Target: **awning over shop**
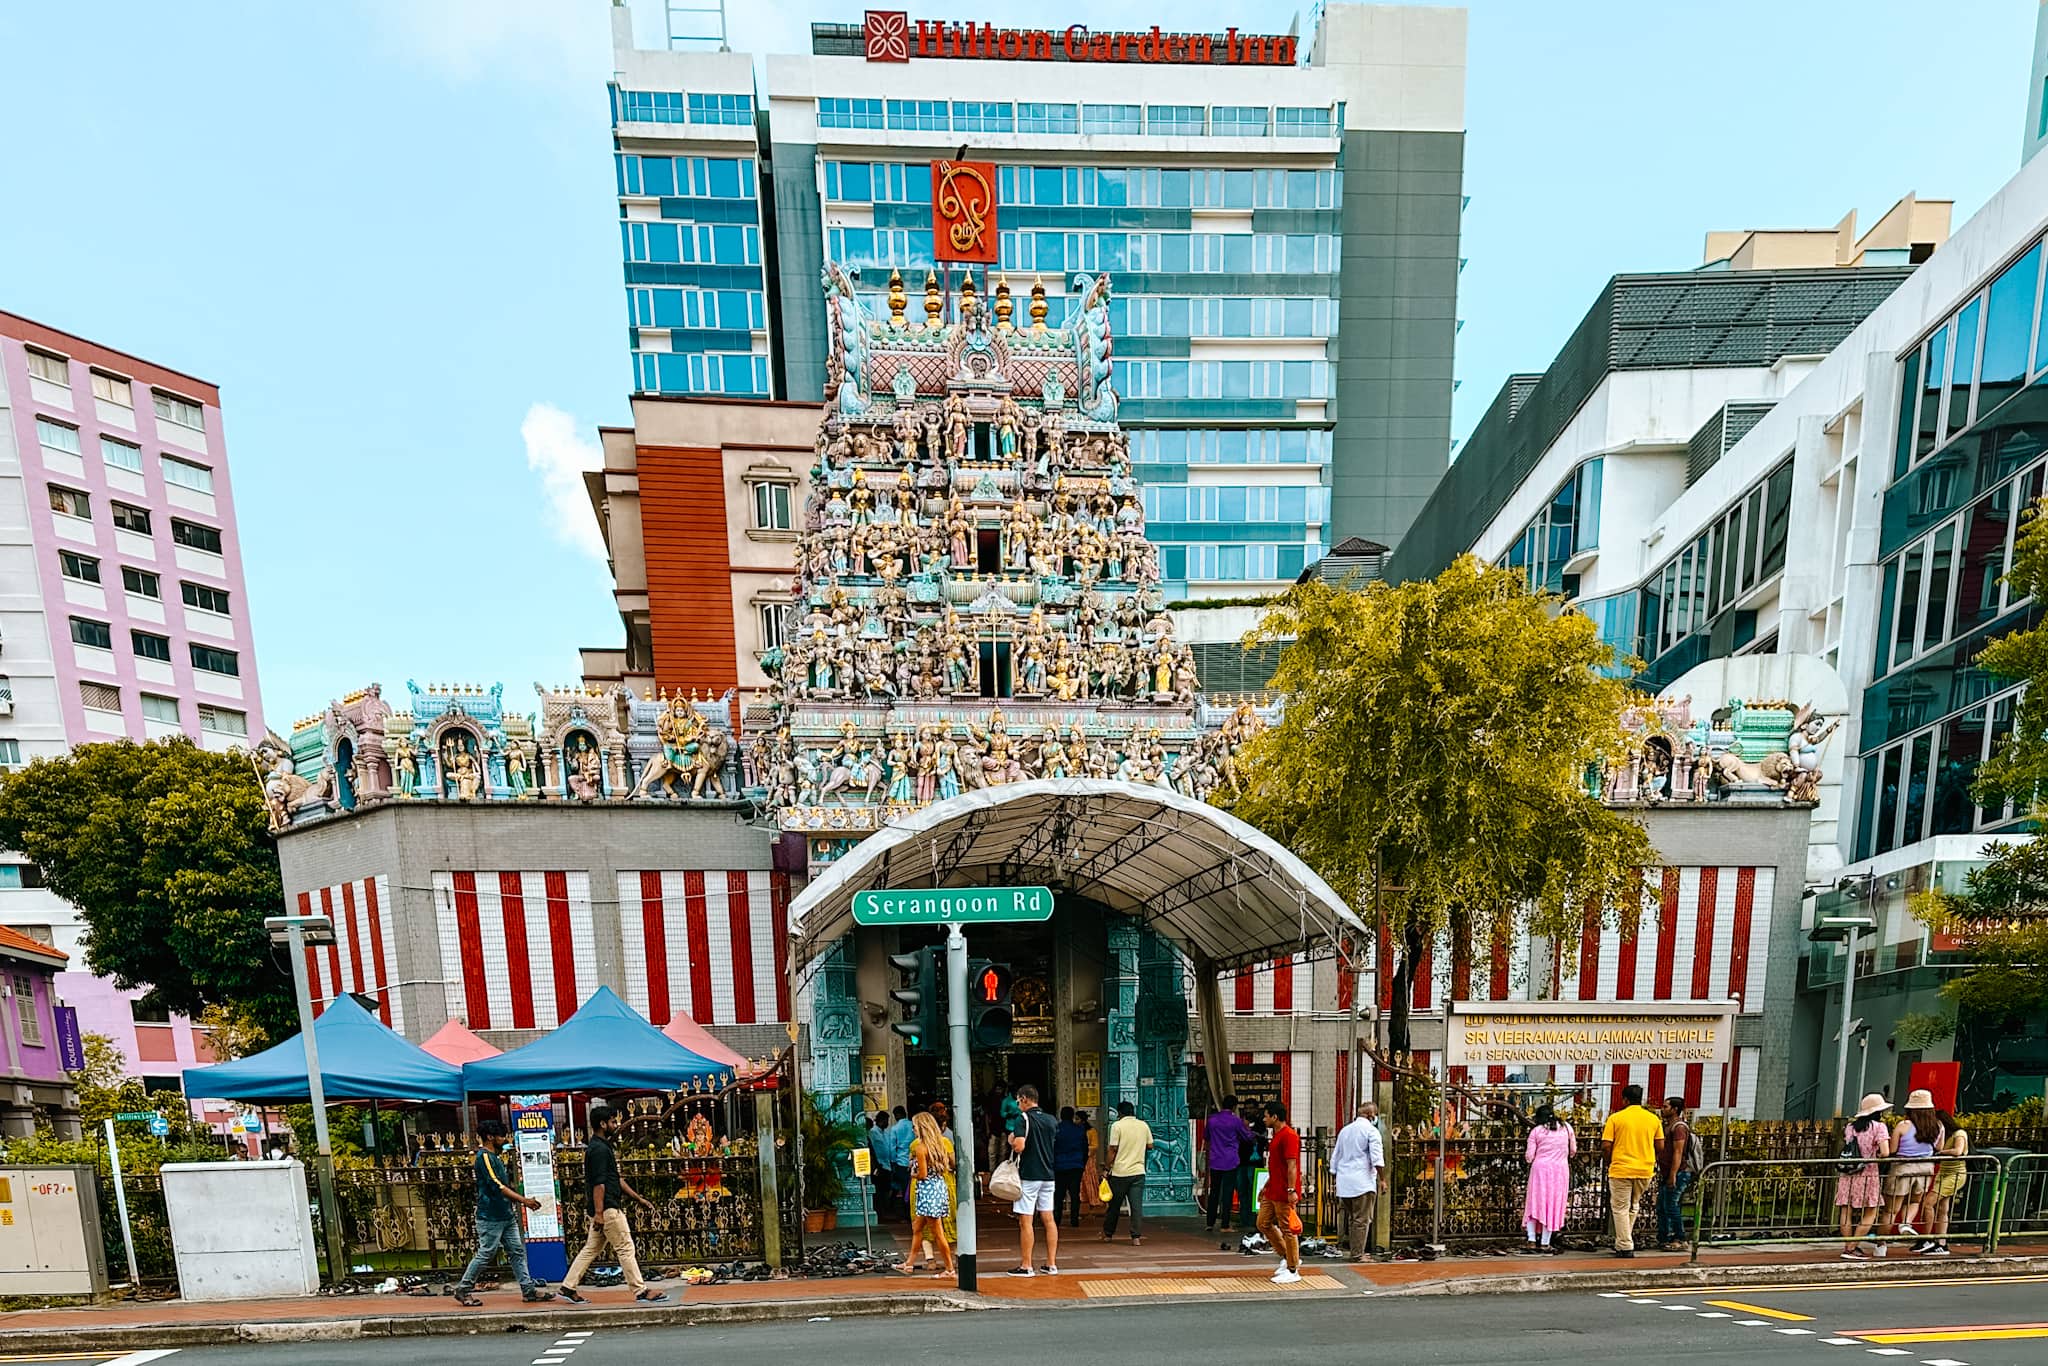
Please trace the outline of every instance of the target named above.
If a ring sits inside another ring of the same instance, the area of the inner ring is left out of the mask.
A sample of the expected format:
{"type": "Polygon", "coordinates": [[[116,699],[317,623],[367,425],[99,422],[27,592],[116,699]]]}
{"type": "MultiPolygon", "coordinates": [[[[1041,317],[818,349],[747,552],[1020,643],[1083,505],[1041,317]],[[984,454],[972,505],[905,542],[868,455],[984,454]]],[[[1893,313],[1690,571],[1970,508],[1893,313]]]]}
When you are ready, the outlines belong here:
{"type": "MultiPolygon", "coordinates": [[[[313,1025],[324,1095],[329,1102],[368,1100],[422,1100],[459,1102],[463,1099],[462,1072],[397,1035],[346,994],[330,1002],[313,1025]]],[[[215,1066],[188,1069],[183,1076],[186,1094],[196,1097],[277,1103],[302,1102],[310,1099],[304,1046],[298,1034],[263,1052],[215,1066]]]]}
{"type": "Polygon", "coordinates": [[[721,1083],[729,1082],[735,1067],[706,1058],[673,1041],[627,1005],[609,987],[600,987],[559,1027],[530,1044],[492,1058],[468,1064],[462,1070],[463,1084],[469,1094],[539,1094],[617,1090],[676,1090],[699,1078],[721,1083]]]}
{"type": "Polygon", "coordinates": [[[456,1067],[500,1056],[502,1051],[484,1040],[457,1020],[451,1019],[420,1046],[425,1052],[456,1067]]]}
{"type": "Polygon", "coordinates": [[[925,807],[855,846],[804,889],[790,906],[792,947],[802,963],[822,952],[850,928],[852,899],[859,891],[894,888],[1043,884],[1130,915],[1222,968],[1254,963],[1340,936],[1364,937],[1367,928],[1333,890],[1299,858],[1249,825],[1214,806],[1159,787],[1098,779],[1039,779],[972,791],[925,807]]]}

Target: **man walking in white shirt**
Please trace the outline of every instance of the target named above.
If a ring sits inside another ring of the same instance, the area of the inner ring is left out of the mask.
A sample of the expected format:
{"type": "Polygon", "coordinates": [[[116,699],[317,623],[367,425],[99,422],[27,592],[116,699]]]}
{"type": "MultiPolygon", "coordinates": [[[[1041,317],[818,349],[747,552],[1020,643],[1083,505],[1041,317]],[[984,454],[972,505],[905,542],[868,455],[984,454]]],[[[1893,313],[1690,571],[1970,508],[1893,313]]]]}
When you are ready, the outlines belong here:
{"type": "Polygon", "coordinates": [[[1385,1161],[1383,1140],[1378,1127],[1376,1102],[1369,1100],[1362,1103],[1355,1118],[1340,1131],[1332,1150],[1331,1169],[1337,1195],[1345,1207],[1349,1226],[1348,1245],[1350,1260],[1359,1261],[1366,1257],[1375,1213],[1376,1195],[1385,1161]]]}

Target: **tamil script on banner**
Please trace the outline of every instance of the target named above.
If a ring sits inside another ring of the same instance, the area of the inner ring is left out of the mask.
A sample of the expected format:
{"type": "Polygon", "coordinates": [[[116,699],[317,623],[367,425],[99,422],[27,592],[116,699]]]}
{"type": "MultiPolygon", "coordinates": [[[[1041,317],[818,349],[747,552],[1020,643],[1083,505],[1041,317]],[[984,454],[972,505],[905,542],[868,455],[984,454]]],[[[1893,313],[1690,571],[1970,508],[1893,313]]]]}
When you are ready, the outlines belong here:
{"type": "Polygon", "coordinates": [[[1731,1058],[1735,1002],[1468,1002],[1452,1001],[1446,1063],[1451,1067],[1725,1063],[1731,1058]]]}

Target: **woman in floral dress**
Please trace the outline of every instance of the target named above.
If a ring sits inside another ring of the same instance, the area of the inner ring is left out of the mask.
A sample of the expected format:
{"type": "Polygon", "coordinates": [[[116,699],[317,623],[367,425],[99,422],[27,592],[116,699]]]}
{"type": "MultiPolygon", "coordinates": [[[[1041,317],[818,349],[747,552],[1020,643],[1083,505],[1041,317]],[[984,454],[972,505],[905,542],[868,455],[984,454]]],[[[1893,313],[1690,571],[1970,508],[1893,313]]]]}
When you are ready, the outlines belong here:
{"type": "Polygon", "coordinates": [[[1889,1104],[1881,1094],[1866,1094],[1855,1117],[1847,1124],[1843,1149],[1845,1163],[1851,1150],[1866,1161],[1860,1166],[1846,1166],[1838,1177],[1834,1202],[1840,1213],[1840,1226],[1845,1245],[1841,1257],[1846,1260],[1857,1260],[1884,1255],[1881,1244],[1866,1252],[1863,1244],[1885,1202],[1879,1162],[1890,1155],[1890,1137],[1881,1119],[1889,1104]]]}

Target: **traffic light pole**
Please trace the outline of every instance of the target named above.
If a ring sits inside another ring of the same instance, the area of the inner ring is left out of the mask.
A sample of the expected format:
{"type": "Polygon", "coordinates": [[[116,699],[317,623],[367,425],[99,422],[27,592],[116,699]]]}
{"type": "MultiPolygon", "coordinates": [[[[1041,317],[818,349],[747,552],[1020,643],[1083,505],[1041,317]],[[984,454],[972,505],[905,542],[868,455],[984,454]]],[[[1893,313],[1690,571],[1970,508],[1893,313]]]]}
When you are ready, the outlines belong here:
{"type": "Polygon", "coordinates": [[[971,1064],[968,1030],[967,943],[958,922],[948,924],[946,945],[947,965],[947,1003],[953,1123],[958,1146],[955,1155],[959,1201],[956,1213],[956,1251],[961,1291],[976,1291],[976,1173],[971,1064]]]}

